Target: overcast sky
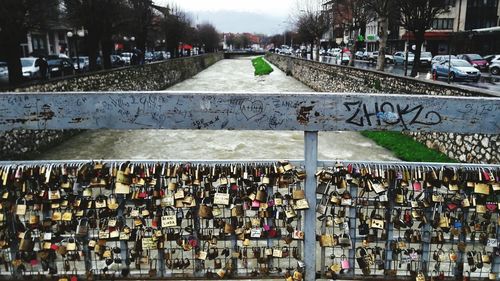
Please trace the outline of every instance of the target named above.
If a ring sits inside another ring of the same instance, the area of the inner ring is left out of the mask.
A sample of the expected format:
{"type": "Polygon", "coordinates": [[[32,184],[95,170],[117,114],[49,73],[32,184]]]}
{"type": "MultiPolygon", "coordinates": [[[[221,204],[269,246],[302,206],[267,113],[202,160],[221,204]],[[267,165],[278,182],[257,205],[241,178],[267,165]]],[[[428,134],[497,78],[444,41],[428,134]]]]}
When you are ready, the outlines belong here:
{"type": "Polygon", "coordinates": [[[270,34],[280,33],[289,27],[288,21],[289,15],[296,2],[295,0],[154,0],[156,4],[163,5],[170,3],[177,5],[183,10],[192,14],[196,22],[199,23],[208,21],[215,25],[220,32],[248,32],[270,34]]]}

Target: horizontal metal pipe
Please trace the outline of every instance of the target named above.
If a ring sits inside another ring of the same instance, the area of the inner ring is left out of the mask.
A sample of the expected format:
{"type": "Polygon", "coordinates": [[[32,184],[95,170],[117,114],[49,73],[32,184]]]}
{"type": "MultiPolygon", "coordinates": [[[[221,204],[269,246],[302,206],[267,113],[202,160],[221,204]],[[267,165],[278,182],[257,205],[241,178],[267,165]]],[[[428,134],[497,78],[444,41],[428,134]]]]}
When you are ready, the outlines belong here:
{"type": "MultiPolygon", "coordinates": [[[[261,160],[257,160],[237,159],[233,160],[229,159],[219,160],[203,160],[181,159],[134,159],[130,160],[122,159],[90,159],[86,160],[56,160],[4,161],[0,161],[0,166],[17,166],[21,165],[25,166],[48,165],[79,165],[93,162],[97,162],[105,164],[120,164],[128,162],[132,164],[147,164],[166,163],[179,164],[183,163],[216,165],[221,164],[272,164],[282,160],[271,159],[261,160]]],[[[410,167],[426,167],[439,168],[443,167],[458,168],[500,168],[500,164],[480,164],[456,163],[415,162],[393,161],[366,161],[336,160],[318,160],[318,167],[324,167],[333,166],[338,163],[345,165],[351,164],[356,165],[371,165],[387,167],[395,167],[399,166],[410,167]]],[[[304,160],[298,159],[286,160],[295,165],[304,166],[304,160]]]]}

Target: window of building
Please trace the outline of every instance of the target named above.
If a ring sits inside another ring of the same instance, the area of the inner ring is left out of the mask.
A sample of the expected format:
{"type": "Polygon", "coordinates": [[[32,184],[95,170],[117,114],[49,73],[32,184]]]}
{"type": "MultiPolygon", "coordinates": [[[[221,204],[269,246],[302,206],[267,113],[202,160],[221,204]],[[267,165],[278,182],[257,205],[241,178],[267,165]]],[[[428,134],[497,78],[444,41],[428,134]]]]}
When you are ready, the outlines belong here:
{"type": "Polygon", "coordinates": [[[467,30],[481,28],[487,28],[496,26],[496,19],[488,18],[474,18],[467,21],[466,22],[466,28],[467,30]]]}
{"type": "Polygon", "coordinates": [[[456,0],[444,0],[444,4],[445,6],[449,6],[454,7],[456,2],[456,0]]]}
{"type": "Polygon", "coordinates": [[[467,6],[470,7],[497,7],[497,0],[470,0],[467,2],[467,6]]]}
{"type": "Polygon", "coordinates": [[[434,1],[430,3],[434,6],[441,7],[445,7],[450,6],[448,7],[453,7],[455,6],[456,0],[432,0],[434,1]]]}
{"type": "Polygon", "coordinates": [[[452,30],[454,26],[454,19],[452,18],[442,18],[444,19],[439,18],[438,19],[434,19],[432,23],[432,28],[438,30],[452,30]]]}
{"type": "Polygon", "coordinates": [[[32,43],[32,46],[33,50],[46,50],[46,43],[45,39],[43,35],[35,34],[33,34],[31,39],[32,43]]]}

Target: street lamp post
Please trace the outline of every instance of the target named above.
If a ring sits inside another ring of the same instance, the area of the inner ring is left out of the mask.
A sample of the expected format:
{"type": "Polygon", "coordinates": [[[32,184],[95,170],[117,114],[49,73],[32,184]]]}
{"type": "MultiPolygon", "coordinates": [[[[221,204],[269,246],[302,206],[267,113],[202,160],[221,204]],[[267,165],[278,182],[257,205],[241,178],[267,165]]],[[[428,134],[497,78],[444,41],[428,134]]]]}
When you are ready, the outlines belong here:
{"type": "MultiPolygon", "coordinates": [[[[69,39],[73,39],[71,38],[75,37],[75,42],[74,40],[75,46],[75,50],[77,62],[77,70],[79,71],[81,70],[80,66],[79,53],[78,48],[79,38],[83,38],[85,36],[86,32],[83,28],[79,30],[77,30],[74,34],[72,31],[68,31],[67,34],[66,34],[69,39]]],[[[71,55],[71,52],[70,53],[71,55]]]]}
{"type": "MultiPolygon", "coordinates": [[[[77,60],[77,71],[80,72],[80,64],[79,60],[78,43],[76,37],[75,40],[75,53],[77,60]]],[[[74,32],[68,31],[67,33],[67,37],[71,40],[75,34],[72,33],[74,32]]],[[[71,51],[70,54],[71,56],[71,51]]]]}

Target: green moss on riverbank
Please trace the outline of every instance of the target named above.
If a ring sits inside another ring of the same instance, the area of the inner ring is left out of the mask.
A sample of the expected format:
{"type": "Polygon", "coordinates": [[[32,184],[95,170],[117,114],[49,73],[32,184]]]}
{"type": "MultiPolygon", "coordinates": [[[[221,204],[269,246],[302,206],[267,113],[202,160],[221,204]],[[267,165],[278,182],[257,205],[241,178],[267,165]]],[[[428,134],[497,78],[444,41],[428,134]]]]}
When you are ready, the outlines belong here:
{"type": "Polygon", "coordinates": [[[397,157],[404,161],[413,162],[426,162],[455,163],[456,161],[439,152],[428,148],[424,145],[416,141],[410,137],[397,132],[375,132],[365,131],[360,133],[366,137],[371,139],[381,146],[392,151],[395,155],[397,157]]]}
{"type": "Polygon", "coordinates": [[[256,76],[265,75],[267,75],[274,71],[273,70],[271,66],[262,58],[264,57],[259,57],[252,60],[252,63],[255,69],[255,72],[254,72],[256,76]]]}

